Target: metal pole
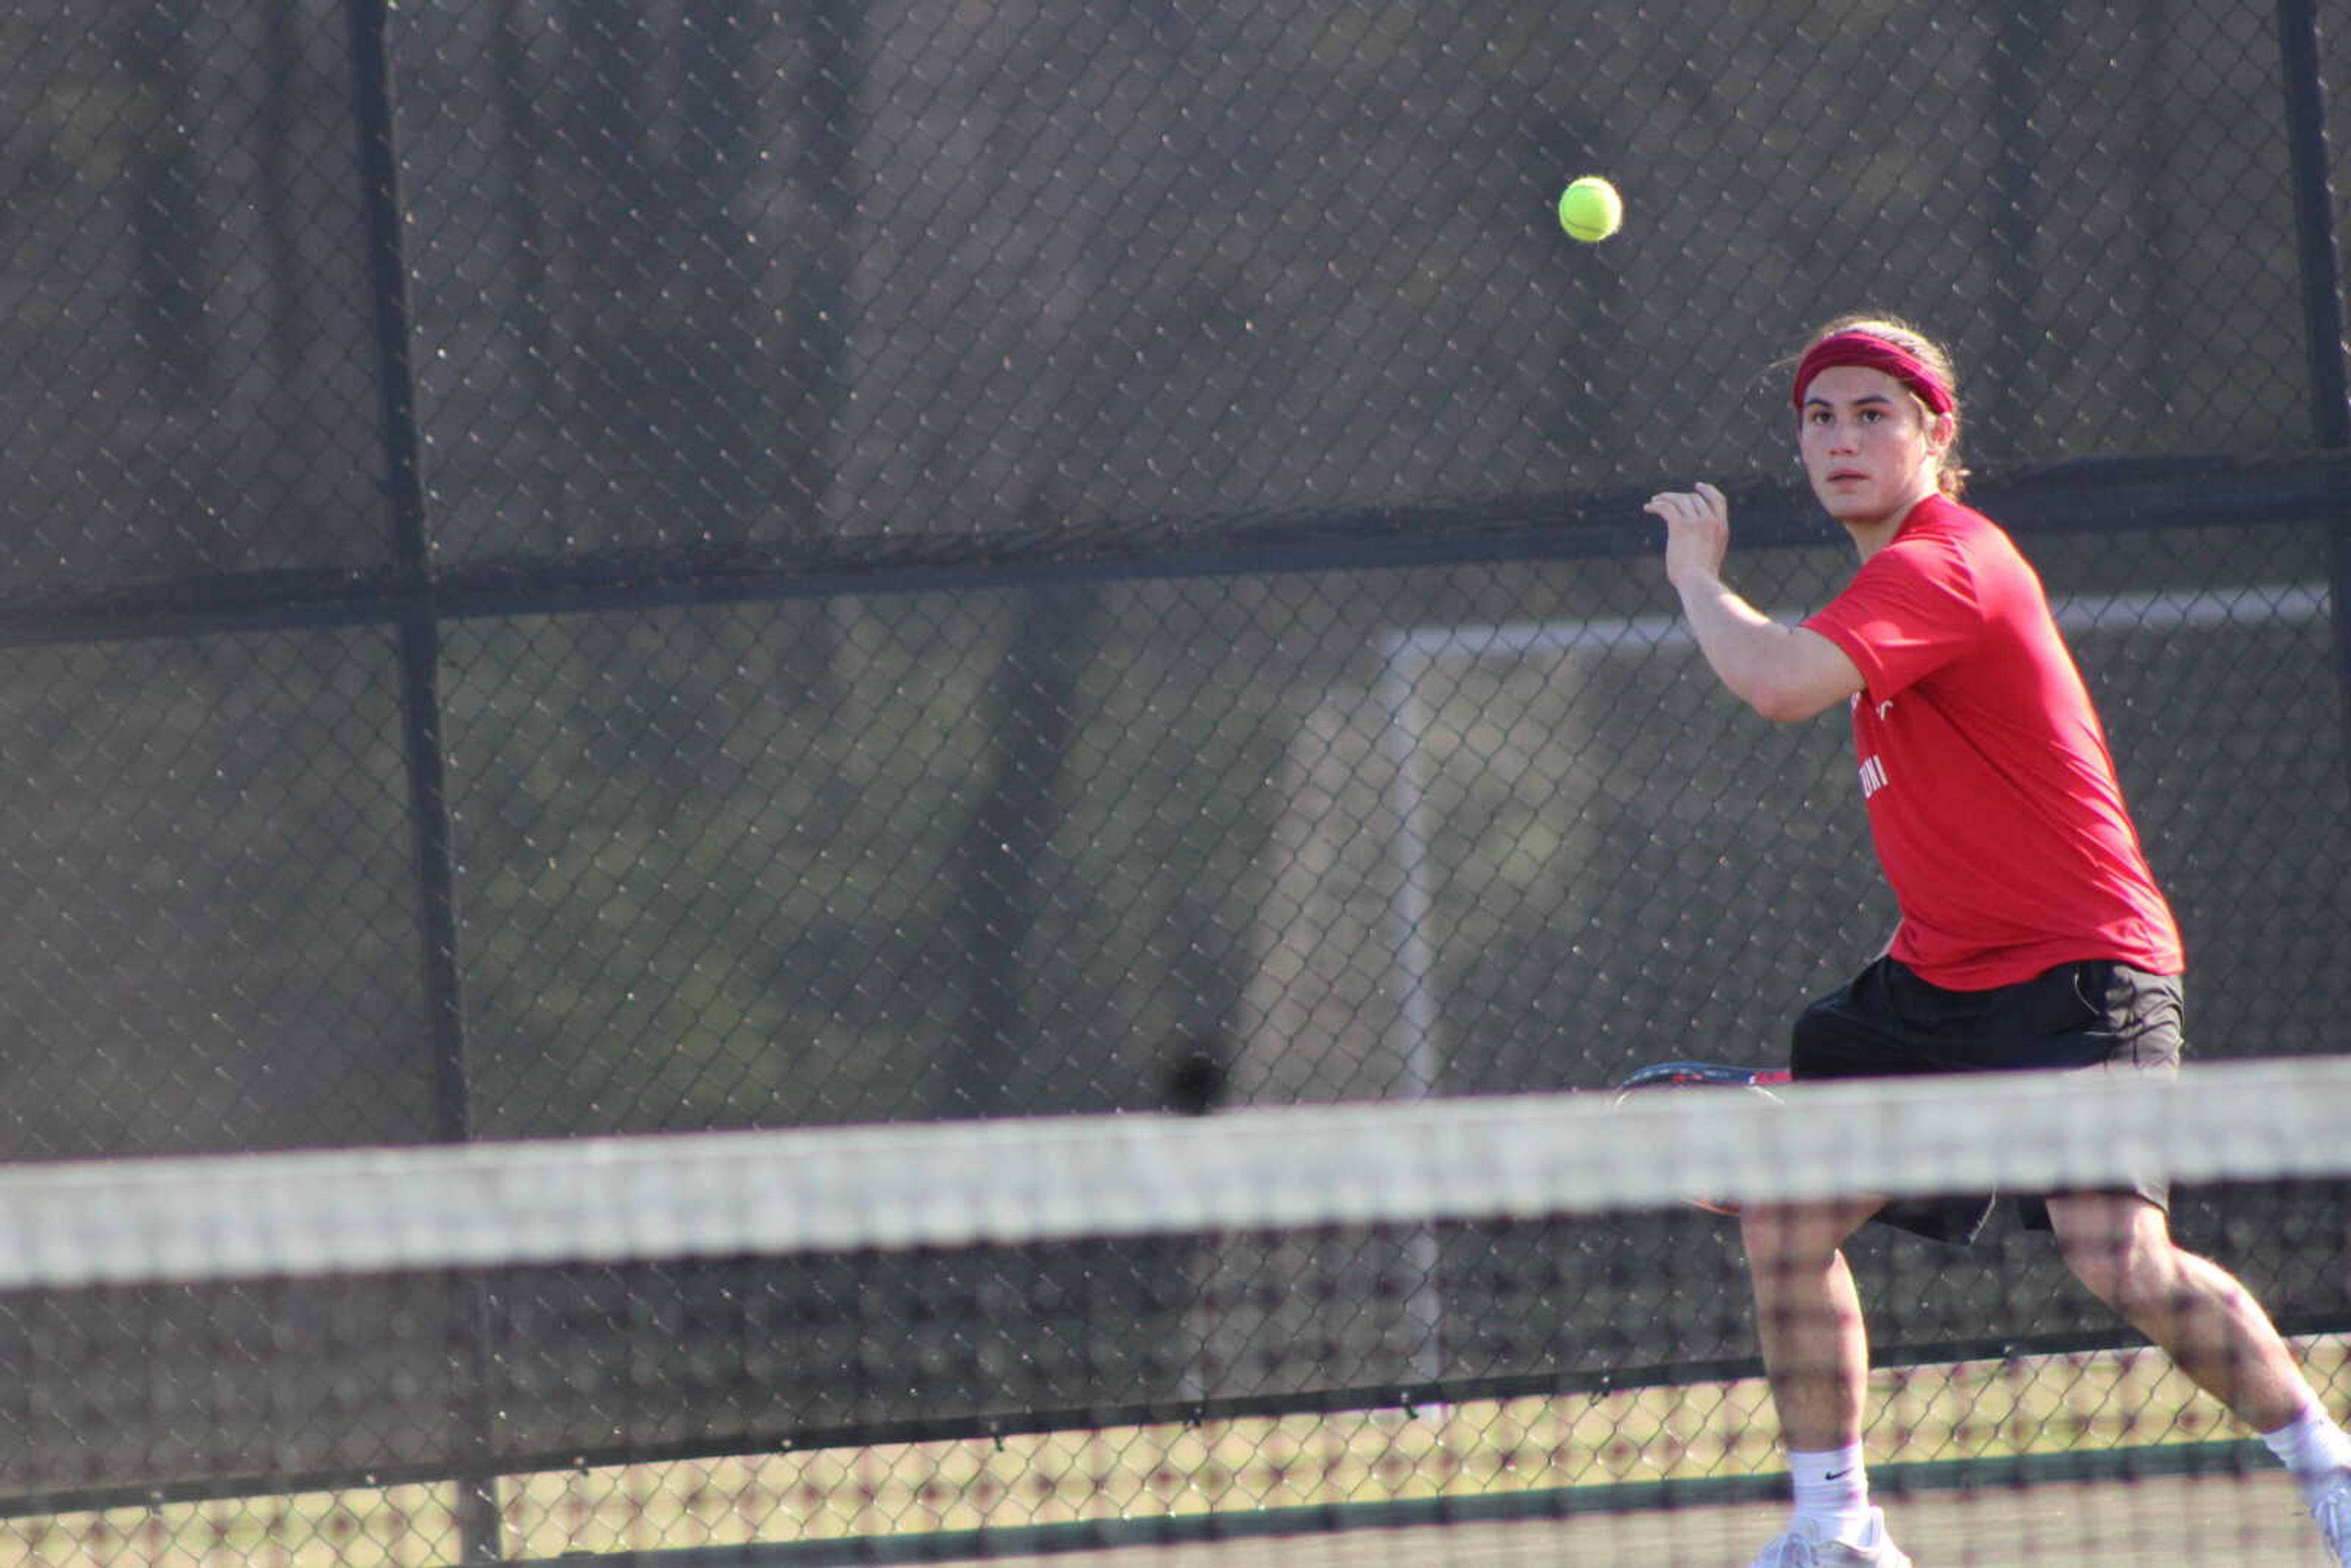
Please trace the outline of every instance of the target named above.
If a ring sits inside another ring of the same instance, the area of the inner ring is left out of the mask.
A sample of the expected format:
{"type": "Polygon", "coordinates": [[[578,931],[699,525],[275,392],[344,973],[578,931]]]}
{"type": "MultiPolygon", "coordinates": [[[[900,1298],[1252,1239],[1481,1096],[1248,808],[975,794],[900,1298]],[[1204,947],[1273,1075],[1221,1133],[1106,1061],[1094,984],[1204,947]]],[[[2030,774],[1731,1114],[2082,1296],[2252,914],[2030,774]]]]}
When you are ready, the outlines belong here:
{"type": "Polygon", "coordinates": [[[1997,137],[1989,183],[1997,199],[1990,219],[1989,246],[1993,278],[1992,308],[2001,329],[1985,351],[1979,386],[1986,391],[1988,423],[2006,434],[2029,429],[2036,413],[2032,389],[2040,384],[2029,372],[2048,335],[2040,289],[2043,268],[2037,243],[2045,200],[2042,181],[2048,142],[2032,112],[2045,95],[2054,6],[2046,0],[1996,6],[1986,111],[1997,137]]]}
{"type": "MultiPolygon", "coordinates": [[[[2339,457],[2351,455],[2351,395],[2347,395],[2341,267],[2334,214],[2326,131],[2325,87],[2315,0],[2280,0],[2278,10],[2283,92],[2292,161],[2292,189],[2296,221],[2314,437],[2322,453],[2339,457]]],[[[2324,521],[2328,528],[2336,671],[2347,717],[2351,717],[2351,477],[2336,466],[2327,475],[2324,521]]]]}
{"type": "MultiPolygon", "coordinates": [[[[440,643],[431,585],[426,507],[413,359],[388,0],[350,0],[350,14],[360,171],[367,215],[384,474],[394,550],[404,591],[395,622],[414,860],[423,995],[433,1056],[434,1137],[442,1142],[465,1142],[472,1133],[457,942],[455,864],[438,688],[440,643]]],[[[478,1291],[462,1278],[452,1285],[450,1338],[455,1367],[451,1456],[459,1473],[455,1508],[460,1561],[470,1563],[503,1561],[500,1512],[487,1459],[491,1445],[486,1311],[478,1291]]]]}
{"type": "Polygon", "coordinates": [[[2280,0],[2279,12],[2284,102],[2292,158],[2292,188],[2296,221],[2315,438],[2320,448],[2332,452],[2351,450],[2351,397],[2347,397],[2341,271],[2334,218],[2324,84],[2314,0],[2280,0]]]}
{"type": "MultiPolygon", "coordinates": [[[[1417,687],[1436,660],[1408,639],[1387,638],[1378,688],[1385,718],[1380,735],[1390,773],[1395,883],[1387,903],[1387,939],[1392,949],[1390,1033],[1394,1041],[1386,1066],[1394,1075],[1389,1092],[1398,1099],[1425,1100],[1436,1094],[1444,1064],[1437,1001],[1437,955],[1432,934],[1435,906],[1430,867],[1425,747],[1428,715],[1417,687]]],[[[1445,1372],[1445,1331],[1440,1246],[1435,1228],[1419,1224],[1404,1238],[1405,1305],[1416,1373],[1426,1384],[1439,1383],[1445,1372]]]]}

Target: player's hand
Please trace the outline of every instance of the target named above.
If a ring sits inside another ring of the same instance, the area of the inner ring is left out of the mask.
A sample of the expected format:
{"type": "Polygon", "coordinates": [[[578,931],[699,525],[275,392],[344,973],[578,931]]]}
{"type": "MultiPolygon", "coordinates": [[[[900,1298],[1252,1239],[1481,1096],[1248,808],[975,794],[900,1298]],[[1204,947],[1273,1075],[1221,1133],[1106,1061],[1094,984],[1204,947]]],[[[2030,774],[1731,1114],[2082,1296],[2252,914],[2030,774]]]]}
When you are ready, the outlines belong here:
{"type": "Polygon", "coordinates": [[[1690,579],[1718,579],[1727,553],[1729,535],[1729,504],[1721,490],[1701,480],[1691,491],[1662,493],[1650,498],[1643,509],[1661,519],[1667,528],[1665,563],[1668,580],[1678,587],[1690,579]]]}

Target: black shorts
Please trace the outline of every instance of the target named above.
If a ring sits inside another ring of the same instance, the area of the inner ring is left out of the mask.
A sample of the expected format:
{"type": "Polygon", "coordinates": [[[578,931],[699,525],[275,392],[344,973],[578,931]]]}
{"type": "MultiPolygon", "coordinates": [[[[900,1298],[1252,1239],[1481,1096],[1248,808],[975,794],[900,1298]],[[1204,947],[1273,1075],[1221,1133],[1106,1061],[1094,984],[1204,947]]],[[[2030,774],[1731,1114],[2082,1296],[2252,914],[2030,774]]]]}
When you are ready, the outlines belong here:
{"type": "MultiPolygon", "coordinates": [[[[2097,960],[2064,964],[2027,982],[1986,990],[1960,991],[1933,986],[1894,959],[1880,957],[1843,989],[1808,1006],[1794,1026],[1790,1064],[1795,1080],[1828,1080],[2025,1070],[2121,1071],[2176,1074],[2184,1051],[2184,993],[2180,977],[2151,975],[2117,961],[2097,960]]],[[[1996,1194],[1892,1200],[1874,1218],[1898,1228],[1961,1246],[1972,1241],[1993,1209],[1996,1194]]],[[[2048,1229],[2051,1222],[2042,1197],[2017,1197],[2018,1217],[2028,1228],[2048,1229]]],[[[2124,1186],[2168,1211],[2168,1182],[2150,1176],[2124,1186]]]]}

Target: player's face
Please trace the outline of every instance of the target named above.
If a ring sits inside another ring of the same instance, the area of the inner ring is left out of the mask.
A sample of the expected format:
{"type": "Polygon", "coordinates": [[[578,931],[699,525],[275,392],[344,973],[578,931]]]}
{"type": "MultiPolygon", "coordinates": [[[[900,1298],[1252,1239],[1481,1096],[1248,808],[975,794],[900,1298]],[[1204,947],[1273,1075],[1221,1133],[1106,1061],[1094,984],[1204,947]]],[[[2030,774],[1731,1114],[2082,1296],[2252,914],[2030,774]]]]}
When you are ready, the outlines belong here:
{"type": "Polygon", "coordinates": [[[1866,528],[1896,520],[1919,500],[1937,490],[1937,464],[1953,428],[1949,419],[1932,416],[1901,383],[1886,371],[1862,366],[1834,366],[1820,371],[1808,385],[1800,415],[1800,450],[1811,485],[1825,510],[1848,527],[1866,528]]]}

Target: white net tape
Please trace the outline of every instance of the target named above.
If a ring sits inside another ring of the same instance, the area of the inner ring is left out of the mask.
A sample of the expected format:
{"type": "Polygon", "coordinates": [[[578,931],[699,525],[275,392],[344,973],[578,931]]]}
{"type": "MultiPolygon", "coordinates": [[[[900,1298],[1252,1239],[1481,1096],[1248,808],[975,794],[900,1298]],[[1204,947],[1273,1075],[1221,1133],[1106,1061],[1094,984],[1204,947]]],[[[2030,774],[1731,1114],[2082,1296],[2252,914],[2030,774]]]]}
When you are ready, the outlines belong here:
{"type": "Polygon", "coordinates": [[[1587,1094],[1251,1109],[1201,1119],[1123,1115],[26,1166],[0,1173],[0,1289],[523,1264],[917,1247],[1601,1212],[1731,1193],[1746,1198],[2092,1187],[2156,1169],[2184,1182],[2339,1174],[2351,1112],[2351,1061],[2299,1060],[2198,1065],[2178,1082],[2033,1073],[1798,1087],[1781,1099],[1702,1090],[1647,1092],[1623,1103],[1587,1094]]]}

